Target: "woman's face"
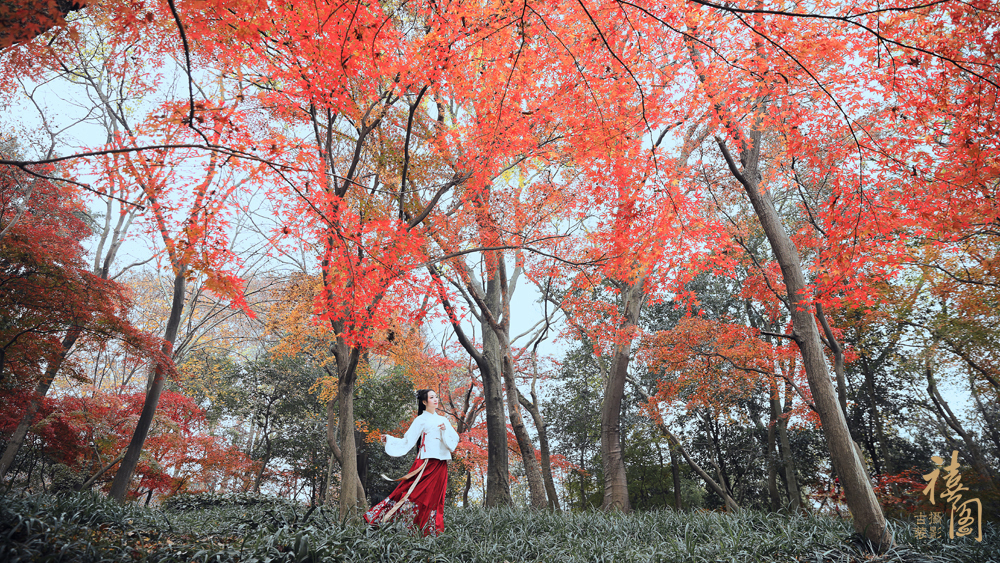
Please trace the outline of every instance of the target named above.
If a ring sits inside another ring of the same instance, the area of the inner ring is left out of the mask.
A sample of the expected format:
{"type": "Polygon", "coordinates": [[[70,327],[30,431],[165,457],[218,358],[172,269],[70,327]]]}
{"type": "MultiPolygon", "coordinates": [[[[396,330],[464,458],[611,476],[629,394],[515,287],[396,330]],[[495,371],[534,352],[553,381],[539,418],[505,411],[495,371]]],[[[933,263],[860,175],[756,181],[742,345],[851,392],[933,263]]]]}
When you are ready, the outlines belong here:
{"type": "Polygon", "coordinates": [[[435,392],[431,391],[427,394],[427,398],[424,402],[427,409],[435,412],[438,406],[439,400],[435,392]]]}

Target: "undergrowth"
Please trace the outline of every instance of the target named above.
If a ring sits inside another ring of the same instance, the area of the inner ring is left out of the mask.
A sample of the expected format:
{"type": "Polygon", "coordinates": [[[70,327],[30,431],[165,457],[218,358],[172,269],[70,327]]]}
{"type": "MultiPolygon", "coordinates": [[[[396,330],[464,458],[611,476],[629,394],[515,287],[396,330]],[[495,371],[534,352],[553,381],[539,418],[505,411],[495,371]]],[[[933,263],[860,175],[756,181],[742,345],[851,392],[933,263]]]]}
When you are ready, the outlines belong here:
{"type": "Polygon", "coordinates": [[[274,563],[365,562],[474,562],[478,563],[577,562],[827,562],[907,562],[1000,563],[1000,535],[994,526],[984,525],[984,541],[915,539],[911,521],[892,521],[897,547],[881,556],[872,556],[857,540],[848,521],[829,517],[744,512],[737,514],[665,511],[627,514],[538,512],[521,509],[451,509],[446,512],[446,532],[438,537],[417,537],[399,523],[376,531],[359,524],[341,525],[332,509],[306,508],[276,498],[210,497],[177,501],[158,508],[144,508],[134,504],[120,505],[93,493],[64,496],[4,497],[0,509],[0,562],[27,562],[274,563]]]}

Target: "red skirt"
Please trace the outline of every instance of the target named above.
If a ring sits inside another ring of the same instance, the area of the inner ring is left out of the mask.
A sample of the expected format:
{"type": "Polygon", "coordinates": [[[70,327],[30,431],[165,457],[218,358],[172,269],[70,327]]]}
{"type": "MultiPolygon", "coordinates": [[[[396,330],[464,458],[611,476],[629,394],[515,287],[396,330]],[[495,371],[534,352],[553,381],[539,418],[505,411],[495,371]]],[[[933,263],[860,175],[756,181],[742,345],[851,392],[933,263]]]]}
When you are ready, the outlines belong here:
{"type": "Polygon", "coordinates": [[[389,496],[364,514],[365,521],[372,526],[376,526],[405,514],[412,517],[415,529],[422,530],[424,536],[432,532],[436,535],[444,530],[443,510],[448,478],[447,461],[439,459],[415,459],[408,473],[389,496]]]}

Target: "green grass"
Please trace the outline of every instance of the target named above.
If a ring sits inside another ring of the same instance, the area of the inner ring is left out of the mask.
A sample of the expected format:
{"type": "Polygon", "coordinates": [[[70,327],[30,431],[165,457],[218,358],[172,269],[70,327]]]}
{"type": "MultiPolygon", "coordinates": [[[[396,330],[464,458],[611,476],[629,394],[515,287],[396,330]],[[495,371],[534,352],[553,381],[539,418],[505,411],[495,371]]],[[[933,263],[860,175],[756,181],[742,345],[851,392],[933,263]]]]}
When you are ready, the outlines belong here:
{"type": "Polygon", "coordinates": [[[333,510],[303,508],[287,502],[243,496],[202,499],[147,509],[137,505],[121,506],[92,493],[58,497],[3,498],[0,510],[0,562],[173,562],[310,563],[343,561],[362,562],[476,562],[489,563],[564,562],[744,562],[799,561],[804,562],[863,561],[1000,563],[1000,537],[995,527],[986,527],[982,543],[970,539],[937,541],[915,540],[910,522],[892,521],[897,548],[879,557],[869,556],[852,541],[851,523],[835,518],[746,512],[738,514],[663,511],[625,515],[597,513],[556,513],[511,509],[451,509],[446,512],[446,532],[438,537],[417,537],[398,524],[374,531],[362,525],[339,525],[333,510]]]}

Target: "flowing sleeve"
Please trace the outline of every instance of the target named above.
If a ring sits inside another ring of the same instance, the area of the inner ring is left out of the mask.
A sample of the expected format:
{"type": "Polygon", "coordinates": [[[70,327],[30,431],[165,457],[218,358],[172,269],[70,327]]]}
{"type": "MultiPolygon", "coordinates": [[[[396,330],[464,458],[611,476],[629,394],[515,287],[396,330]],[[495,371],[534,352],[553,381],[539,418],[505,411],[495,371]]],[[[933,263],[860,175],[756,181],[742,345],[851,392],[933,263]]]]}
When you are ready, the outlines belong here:
{"type": "Polygon", "coordinates": [[[459,434],[454,430],[449,421],[445,418],[445,429],[442,436],[442,441],[450,452],[454,452],[459,442],[459,434]]]}
{"type": "Polygon", "coordinates": [[[419,417],[415,419],[402,438],[396,438],[389,435],[386,440],[385,450],[388,455],[395,457],[400,457],[404,455],[415,445],[423,430],[423,420],[419,417]]]}

